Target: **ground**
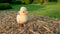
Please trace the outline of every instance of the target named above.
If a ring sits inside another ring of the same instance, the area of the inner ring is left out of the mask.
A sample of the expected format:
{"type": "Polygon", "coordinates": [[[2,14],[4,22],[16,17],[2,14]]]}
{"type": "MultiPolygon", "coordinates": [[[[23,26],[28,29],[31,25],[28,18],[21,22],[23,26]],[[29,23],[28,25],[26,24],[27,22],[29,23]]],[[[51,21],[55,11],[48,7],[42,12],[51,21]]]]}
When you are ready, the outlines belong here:
{"type": "Polygon", "coordinates": [[[60,20],[58,19],[51,18],[46,16],[37,15],[31,14],[29,14],[30,21],[28,22],[27,22],[26,26],[22,27],[23,26],[18,26],[20,25],[16,22],[16,18],[17,12],[15,11],[16,12],[9,11],[11,12],[6,12],[2,11],[4,12],[0,12],[0,34],[59,34],[60,32],[60,20]]]}

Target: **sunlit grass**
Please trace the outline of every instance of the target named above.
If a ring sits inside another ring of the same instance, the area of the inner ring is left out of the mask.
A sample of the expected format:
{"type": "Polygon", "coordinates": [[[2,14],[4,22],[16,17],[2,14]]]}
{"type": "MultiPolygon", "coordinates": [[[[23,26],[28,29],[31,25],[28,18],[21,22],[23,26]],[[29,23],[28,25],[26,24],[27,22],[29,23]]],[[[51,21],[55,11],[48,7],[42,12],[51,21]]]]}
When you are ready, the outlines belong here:
{"type": "Polygon", "coordinates": [[[55,18],[60,18],[60,5],[56,4],[57,5],[47,5],[43,8],[39,9],[35,11],[33,11],[30,13],[37,14],[47,16],[55,18]]]}
{"type": "Polygon", "coordinates": [[[60,18],[60,4],[54,3],[49,3],[47,4],[42,5],[38,4],[34,4],[24,5],[19,4],[21,5],[17,5],[13,4],[15,5],[12,4],[12,8],[14,9],[10,9],[7,11],[11,11],[9,10],[14,11],[19,11],[21,6],[23,6],[27,7],[29,13],[40,15],[47,16],[54,18],[60,18]]]}

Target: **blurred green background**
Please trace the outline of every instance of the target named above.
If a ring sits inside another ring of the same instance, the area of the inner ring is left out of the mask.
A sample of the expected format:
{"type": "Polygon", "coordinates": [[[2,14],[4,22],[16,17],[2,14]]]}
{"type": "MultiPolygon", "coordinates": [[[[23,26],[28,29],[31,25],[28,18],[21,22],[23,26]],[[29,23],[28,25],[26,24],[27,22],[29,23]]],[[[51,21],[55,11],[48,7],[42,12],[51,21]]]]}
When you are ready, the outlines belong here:
{"type": "Polygon", "coordinates": [[[60,0],[0,0],[0,11],[4,12],[2,11],[9,11],[7,12],[12,11],[19,11],[20,7],[24,6],[27,7],[29,13],[35,14],[39,15],[48,16],[52,18],[59,18],[60,20],[60,0]]]}

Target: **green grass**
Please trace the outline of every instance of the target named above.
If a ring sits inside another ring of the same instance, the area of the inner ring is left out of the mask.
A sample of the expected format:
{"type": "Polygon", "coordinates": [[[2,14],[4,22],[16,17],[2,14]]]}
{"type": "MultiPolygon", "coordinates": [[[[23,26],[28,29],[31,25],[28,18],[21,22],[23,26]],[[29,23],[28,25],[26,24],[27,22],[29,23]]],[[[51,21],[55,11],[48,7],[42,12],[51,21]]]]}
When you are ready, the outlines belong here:
{"type": "Polygon", "coordinates": [[[60,18],[60,5],[58,4],[54,5],[45,5],[45,7],[37,10],[36,11],[32,11],[31,13],[36,14],[47,16],[54,18],[60,18]]]}
{"type": "Polygon", "coordinates": [[[48,16],[52,18],[60,18],[60,4],[54,3],[51,3],[43,5],[38,4],[34,4],[24,5],[12,5],[13,9],[11,9],[9,10],[15,11],[19,11],[20,7],[23,6],[27,7],[29,13],[35,14],[39,15],[48,16]]]}

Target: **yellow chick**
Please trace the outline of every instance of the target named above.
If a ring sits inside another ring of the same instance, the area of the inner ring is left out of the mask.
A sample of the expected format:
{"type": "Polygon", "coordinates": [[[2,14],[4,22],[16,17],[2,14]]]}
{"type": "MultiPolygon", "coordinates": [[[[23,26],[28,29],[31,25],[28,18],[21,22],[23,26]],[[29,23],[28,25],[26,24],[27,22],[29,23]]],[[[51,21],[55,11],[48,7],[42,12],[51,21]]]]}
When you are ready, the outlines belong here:
{"type": "Polygon", "coordinates": [[[25,7],[21,7],[19,12],[18,13],[17,18],[16,16],[17,23],[22,24],[26,23],[28,21],[28,17],[27,13],[28,15],[27,8],[25,7]]]}

